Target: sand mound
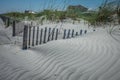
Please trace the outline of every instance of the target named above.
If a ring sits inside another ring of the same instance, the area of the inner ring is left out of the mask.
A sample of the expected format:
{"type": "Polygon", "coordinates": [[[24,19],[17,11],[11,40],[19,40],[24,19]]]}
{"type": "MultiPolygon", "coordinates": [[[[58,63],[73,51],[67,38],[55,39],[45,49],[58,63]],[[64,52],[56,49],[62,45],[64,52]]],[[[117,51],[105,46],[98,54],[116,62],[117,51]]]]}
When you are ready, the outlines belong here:
{"type": "Polygon", "coordinates": [[[0,30],[6,29],[5,28],[5,26],[1,18],[0,19],[0,30]]]}
{"type": "MultiPolygon", "coordinates": [[[[120,46],[120,42],[111,37],[107,32],[103,31],[97,31],[99,32],[92,33],[85,36],[78,37],[73,39],[64,40],[52,41],[44,45],[39,46],[26,51],[22,51],[22,50],[16,47],[6,46],[1,47],[0,50],[1,51],[0,58],[0,80],[120,80],[120,46]]],[[[114,36],[116,35],[115,33],[114,36]]]]}
{"type": "Polygon", "coordinates": [[[0,30],[0,45],[3,44],[7,44],[11,43],[11,40],[5,32],[4,30],[0,30]]]}
{"type": "Polygon", "coordinates": [[[11,31],[9,28],[5,29],[5,26],[2,20],[0,18],[0,45],[3,44],[7,44],[11,42],[10,40],[10,36],[8,36],[12,34],[9,34],[11,31]]]}

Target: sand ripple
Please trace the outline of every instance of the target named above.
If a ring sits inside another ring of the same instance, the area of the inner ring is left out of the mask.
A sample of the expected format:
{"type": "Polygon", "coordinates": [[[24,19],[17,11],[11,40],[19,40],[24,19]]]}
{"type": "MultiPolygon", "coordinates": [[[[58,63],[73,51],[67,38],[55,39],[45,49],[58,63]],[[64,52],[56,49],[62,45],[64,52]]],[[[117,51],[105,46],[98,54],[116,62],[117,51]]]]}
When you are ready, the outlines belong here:
{"type": "Polygon", "coordinates": [[[93,34],[91,34],[84,36],[79,37],[72,39],[64,40],[52,41],[46,44],[39,46],[36,47],[26,51],[26,55],[21,52],[18,55],[22,57],[22,61],[25,61],[26,65],[21,65],[20,67],[16,67],[13,65],[11,65],[12,62],[7,60],[7,59],[2,56],[0,56],[0,80],[120,80],[120,46],[120,42],[111,37],[107,32],[103,31],[101,35],[101,32],[97,32],[93,34]]]}

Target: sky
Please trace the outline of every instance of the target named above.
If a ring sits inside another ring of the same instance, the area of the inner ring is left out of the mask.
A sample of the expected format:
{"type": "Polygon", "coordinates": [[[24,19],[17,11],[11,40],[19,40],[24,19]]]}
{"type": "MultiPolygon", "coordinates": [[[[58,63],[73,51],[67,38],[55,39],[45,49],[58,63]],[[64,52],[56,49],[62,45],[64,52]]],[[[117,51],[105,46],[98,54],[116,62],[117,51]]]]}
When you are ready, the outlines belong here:
{"type": "Polygon", "coordinates": [[[38,12],[45,9],[55,9],[62,10],[66,8],[67,6],[72,5],[79,5],[79,4],[89,8],[91,9],[95,9],[95,8],[99,7],[104,0],[0,0],[0,13],[12,12],[16,11],[23,12],[26,10],[32,10],[38,12]]]}

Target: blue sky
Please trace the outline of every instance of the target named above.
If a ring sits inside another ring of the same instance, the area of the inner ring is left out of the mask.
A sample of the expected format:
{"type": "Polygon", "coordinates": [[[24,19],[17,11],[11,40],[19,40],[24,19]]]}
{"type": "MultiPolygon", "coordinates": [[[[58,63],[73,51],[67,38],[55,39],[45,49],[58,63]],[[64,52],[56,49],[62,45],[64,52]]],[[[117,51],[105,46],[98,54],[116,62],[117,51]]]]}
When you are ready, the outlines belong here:
{"type": "Polygon", "coordinates": [[[23,12],[24,10],[28,10],[39,11],[47,8],[62,9],[66,9],[63,7],[67,7],[69,5],[78,5],[80,4],[89,8],[96,8],[105,0],[0,0],[0,13],[10,12],[15,11],[21,11],[23,12]]]}

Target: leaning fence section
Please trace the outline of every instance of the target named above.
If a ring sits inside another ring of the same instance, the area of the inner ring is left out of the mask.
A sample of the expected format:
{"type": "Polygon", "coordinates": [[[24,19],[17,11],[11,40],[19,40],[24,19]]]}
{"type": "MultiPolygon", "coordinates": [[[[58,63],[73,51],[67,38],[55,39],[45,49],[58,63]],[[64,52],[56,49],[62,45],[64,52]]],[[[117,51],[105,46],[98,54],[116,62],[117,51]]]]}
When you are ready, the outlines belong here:
{"type": "Polygon", "coordinates": [[[16,36],[20,35],[21,32],[22,34],[24,30],[24,26],[25,22],[23,21],[17,20],[10,17],[5,17],[7,16],[0,15],[0,17],[4,23],[5,27],[13,26],[12,27],[12,35],[13,37],[16,36]]]}
{"type": "Polygon", "coordinates": [[[25,25],[24,27],[23,36],[23,49],[25,49],[39,45],[44,44],[50,41],[61,39],[67,39],[75,37],[80,35],[88,33],[87,32],[87,30],[80,30],[79,32],[75,32],[75,31],[73,28],[72,30],[70,29],[66,30],[68,29],[64,29],[61,33],[59,29],[55,28],[50,28],[44,27],[46,28],[41,28],[38,26],[25,25]]]}

